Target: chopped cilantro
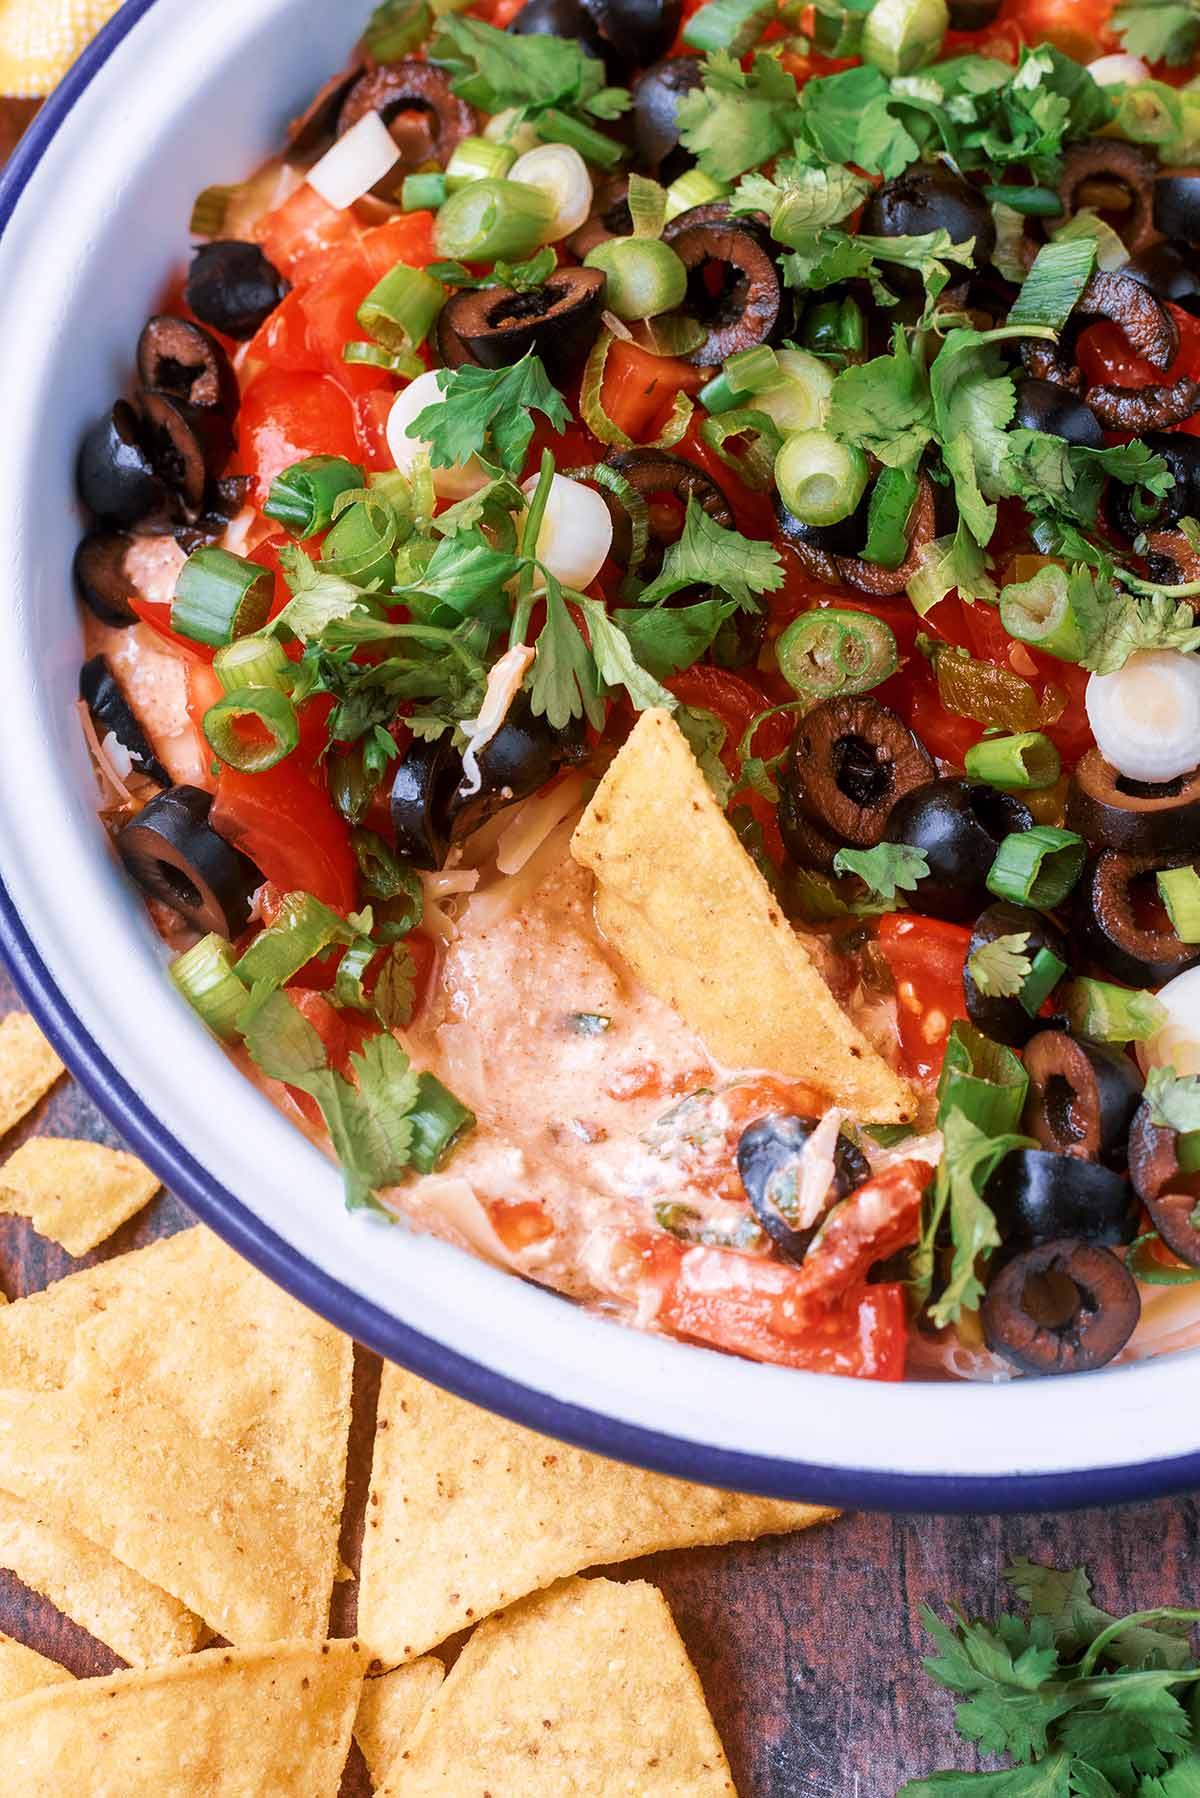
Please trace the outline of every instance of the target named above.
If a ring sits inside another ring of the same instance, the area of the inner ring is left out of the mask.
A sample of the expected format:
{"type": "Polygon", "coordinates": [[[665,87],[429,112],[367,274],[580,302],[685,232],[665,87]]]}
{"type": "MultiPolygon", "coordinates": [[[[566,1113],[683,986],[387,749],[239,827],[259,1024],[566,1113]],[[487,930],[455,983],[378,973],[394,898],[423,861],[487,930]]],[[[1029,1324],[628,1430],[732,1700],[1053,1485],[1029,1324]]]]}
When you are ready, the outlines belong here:
{"type": "Polygon", "coordinates": [[[948,1221],[952,1250],[951,1266],[945,1288],[930,1309],[931,1321],[940,1328],[956,1321],[963,1309],[976,1309],[985,1291],[978,1272],[979,1258],[999,1246],[1000,1238],[993,1213],[981,1196],[991,1172],[1011,1149],[1030,1146],[1026,1137],[1005,1133],[983,1133],[959,1106],[953,1104],[942,1119],[943,1152],[912,1259],[912,1283],[922,1299],[928,1298],[932,1285],[936,1248],[944,1221],[948,1221]]]}
{"type": "Polygon", "coordinates": [[[1175,66],[1189,61],[1200,42],[1200,0],[1126,0],[1114,13],[1110,22],[1126,51],[1151,63],[1164,61],[1175,66]]]}
{"type": "Polygon", "coordinates": [[[824,428],[844,443],[855,443],[889,467],[914,467],[933,434],[934,420],[928,377],[905,332],[897,326],[890,353],[842,371],[834,381],[824,428]]]}
{"type": "Polygon", "coordinates": [[[585,617],[591,638],[591,651],[600,680],[608,689],[623,688],[638,711],[660,706],[673,711],[677,702],[655,678],[637,662],[629,639],[605,609],[601,601],[575,594],[575,600],[585,617]]]}
{"type": "Polygon", "coordinates": [[[870,849],[858,850],[851,848],[840,849],[834,856],[834,872],[857,875],[872,893],[890,904],[895,901],[898,890],[913,891],[929,872],[928,860],[924,851],[907,845],[883,842],[870,849]]]}
{"type": "Polygon", "coordinates": [[[733,794],[734,783],[721,758],[727,735],[726,727],[713,713],[703,708],[680,705],[676,708],[675,717],[722,809],[726,807],[733,794]]]}
{"type": "Polygon", "coordinates": [[[574,1034],[584,1036],[596,1036],[604,1034],[611,1027],[612,1018],[604,1014],[585,1012],[577,1012],[568,1015],[568,1029],[574,1034]]]}
{"type": "Polygon", "coordinates": [[[815,169],[793,161],[778,161],[772,179],[758,172],[743,178],[735,192],[730,208],[733,213],[764,211],[770,216],[772,235],[787,247],[796,248],[806,234],[825,226],[837,225],[860,206],[871,192],[871,183],[844,166],[835,164],[815,169]]]}
{"type": "Polygon", "coordinates": [[[571,719],[584,715],[597,729],[602,727],[605,715],[600,692],[600,683],[593,656],[566,604],[557,582],[548,583],[545,624],[535,643],[536,653],[530,688],[531,707],[535,715],[545,715],[553,730],[563,730],[571,719]]]}
{"type": "Polygon", "coordinates": [[[795,79],[781,66],[776,53],[761,52],[755,55],[749,72],[726,50],[709,53],[703,65],[701,86],[683,97],[676,112],[681,144],[695,155],[702,171],[719,181],[731,181],[771,160],[791,146],[801,119],[795,79]]]}
{"type": "Polygon", "coordinates": [[[431,263],[426,272],[447,286],[469,289],[484,289],[500,286],[507,287],[519,292],[541,287],[557,267],[557,255],[552,246],[546,245],[526,261],[516,264],[498,260],[490,271],[475,275],[462,262],[444,261],[431,263]]]}
{"type": "Polygon", "coordinates": [[[611,616],[630,641],[637,661],[661,681],[699,660],[714,643],[725,620],[737,609],[734,602],[712,597],[689,605],[618,608],[611,616]]]}
{"type": "Polygon", "coordinates": [[[519,107],[527,117],[535,117],[549,109],[583,113],[609,120],[626,111],[631,101],[625,89],[605,87],[603,62],[585,52],[581,42],[547,34],[520,35],[493,27],[477,19],[452,15],[441,18],[439,31],[428,49],[429,60],[451,72],[454,92],[487,114],[519,107]]]}
{"type": "Polygon", "coordinates": [[[771,543],[749,538],[715,523],[693,497],[689,499],[682,534],[667,550],[660,575],[637,596],[642,605],[656,604],[695,584],[721,587],[743,610],[757,610],[754,596],[775,591],[783,585],[784,574],[780,555],[771,543]]]}
{"type": "Polygon", "coordinates": [[[967,967],[978,990],[985,997],[1015,997],[1019,995],[1032,970],[1032,962],[1028,953],[1029,935],[1028,931],[999,936],[975,949],[968,958],[967,967]]]}
{"type": "MultiPolygon", "coordinates": [[[[498,462],[511,474],[520,475],[534,428],[531,411],[541,411],[556,431],[564,430],[571,415],[565,400],[550,381],[539,358],[530,351],[513,366],[492,370],[471,365],[439,371],[438,384],[445,398],[423,410],[412,423],[409,434],[428,443],[433,466],[452,466],[465,463],[478,453],[498,462]]],[[[545,42],[549,40],[511,38],[516,43],[545,42]]]]}

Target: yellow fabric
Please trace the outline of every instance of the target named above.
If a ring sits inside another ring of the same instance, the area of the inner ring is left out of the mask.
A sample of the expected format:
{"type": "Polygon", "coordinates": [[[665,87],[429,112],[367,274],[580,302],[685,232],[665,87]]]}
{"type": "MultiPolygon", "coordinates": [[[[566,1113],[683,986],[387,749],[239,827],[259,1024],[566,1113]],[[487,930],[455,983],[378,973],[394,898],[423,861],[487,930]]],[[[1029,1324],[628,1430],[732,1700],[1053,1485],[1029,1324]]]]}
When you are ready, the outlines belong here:
{"type": "Polygon", "coordinates": [[[0,94],[17,97],[41,97],[49,94],[94,35],[117,12],[119,0],[0,0],[0,94]]]}

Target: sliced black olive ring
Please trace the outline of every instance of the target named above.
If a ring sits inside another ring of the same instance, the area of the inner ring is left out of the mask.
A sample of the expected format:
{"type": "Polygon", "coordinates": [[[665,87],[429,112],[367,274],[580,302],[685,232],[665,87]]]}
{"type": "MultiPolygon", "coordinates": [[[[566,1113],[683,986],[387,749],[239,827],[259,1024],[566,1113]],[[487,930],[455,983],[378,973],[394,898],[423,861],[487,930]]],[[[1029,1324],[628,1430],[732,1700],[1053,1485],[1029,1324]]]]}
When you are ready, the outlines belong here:
{"type": "Polygon", "coordinates": [[[121,400],[85,434],[77,464],[77,484],[81,499],[97,517],[117,526],[131,526],[168,503],[167,492],[148,451],[139,415],[129,403],[121,400]]]}
{"type": "Polygon", "coordinates": [[[738,1171],[755,1217],[773,1241],[791,1261],[802,1261],[821,1222],[832,1204],[847,1197],[870,1177],[870,1166],[861,1150],[841,1133],[838,1137],[833,1157],[834,1177],[819,1214],[808,1226],[800,1226],[796,1214],[805,1147],[820,1120],[776,1114],[755,1121],[743,1131],[737,1147],[738,1171]]]}
{"type": "Polygon", "coordinates": [[[232,940],[249,922],[252,896],[264,880],[256,865],[209,826],[212,795],[195,787],[179,786],[154,798],[117,834],[116,847],[131,876],[145,892],[182,916],[193,928],[202,933],[215,932],[232,940]]]}
{"type": "Polygon", "coordinates": [[[1129,1167],[1134,1188],[1168,1249],[1190,1267],[1200,1267],[1200,1231],[1190,1222],[1200,1200],[1200,1179],[1181,1170],[1178,1154],[1178,1133],[1172,1128],[1154,1123],[1148,1105],[1143,1104],[1134,1121],[1129,1140],[1129,1167]]]}
{"type": "Polygon", "coordinates": [[[896,569],[863,560],[855,551],[866,541],[872,489],[868,488],[853,514],[832,526],[810,527],[794,517],[777,495],[775,502],[776,521],[782,541],[794,552],[804,571],[816,580],[849,585],[880,599],[902,593],[920,568],[926,546],[939,534],[937,499],[932,481],[922,474],[908,526],[908,555],[896,569]]]}
{"type": "Polygon", "coordinates": [[[165,789],[172,786],[171,778],[155,752],[104,655],[96,655],[83,664],[80,676],[80,696],[87,705],[101,743],[110,732],[129,754],[136,769],[165,789]]]}
{"type": "Polygon", "coordinates": [[[1119,325],[1134,353],[1152,363],[1157,368],[1166,369],[1178,351],[1178,329],[1170,315],[1146,286],[1120,272],[1099,271],[1090,277],[1057,344],[1029,338],[1021,341],[1021,356],[1027,373],[1080,392],[1084,378],[1074,362],[1074,341],[1080,329],[1091,320],[1104,319],[1119,325]]]}
{"type": "Polygon", "coordinates": [[[1200,769],[1166,783],[1152,785],[1130,781],[1105,761],[1099,748],[1092,748],[1080,759],[1069,784],[1066,803],[1066,827],[1084,836],[1091,844],[1135,855],[1190,854],[1200,851],[1200,769]]]}
{"type": "Polygon", "coordinates": [[[209,486],[222,472],[233,449],[233,437],[225,417],[218,410],[199,410],[165,393],[146,392],[142,396],[142,434],[153,465],[165,483],[178,494],[191,517],[203,512],[209,486]]]}
{"type": "Polygon", "coordinates": [[[797,828],[788,831],[788,806],[781,806],[780,822],[791,853],[804,864],[829,868],[833,855],[824,860],[823,845],[873,847],[884,838],[886,824],[898,799],[932,780],[936,769],[926,750],[899,716],[870,695],[848,695],[825,700],[808,712],[798,725],[783,777],[783,789],[795,811],[797,828]]]}
{"type": "Polygon", "coordinates": [[[1087,200],[1082,191],[1090,183],[1102,182],[1108,188],[1115,188],[1128,199],[1128,214],[1120,229],[1121,238],[1132,255],[1144,250],[1153,239],[1155,231],[1154,202],[1158,166],[1153,156],[1138,146],[1123,140],[1103,138],[1072,145],[1065,150],[1059,188],[1065,216],[1069,219],[1087,200]]]}
{"type": "Polygon", "coordinates": [[[1009,1260],[992,1279],[980,1315],[988,1348],[1030,1374],[1053,1375],[1084,1371],[1107,1365],[1126,1346],[1140,1319],[1140,1301],[1135,1281],[1111,1250],[1070,1237],[1039,1244],[1009,1260]]]}
{"type": "Polygon", "coordinates": [[[127,572],[126,557],[135,540],[127,533],[101,530],[87,534],[79,544],[74,561],[74,576],[78,594],[92,612],[105,623],[121,628],[136,622],[137,616],[129,600],[137,592],[136,584],[127,572]]]}
{"type": "Polygon", "coordinates": [[[783,293],[780,273],[766,236],[751,220],[726,218],[698,219],[695,215],[708,209],[698,208],[680,215],[664,230],[663,237],[683,263],[689,276],[685,310],[707,330],[705,340],[685,358],[701,366],[719,365],[732,354],[768,341],[779,319],[783,293]],[[716,292],[711,284],[714,274],[721,279],[716,292]]]}
{"type": "Polygon", "coordinates": [[[662,522],[651,509],[649,549],[636,568],[629,565],[632,539],[628,517],[614,497],[610,507],[614,520],[613,558],[638,578],[649,578],[658,573],[667,545],[677,537],[689,501],[694,499],[709,518],[726,530],[734,524],[734,514],[724,491],[707,473],[683,459],[660,449],[637,448],[609,453],[605,463],[624,478],[649,505],[657,498],[671,499],[679,508],[678,528],[667,535],[662,522]]]}
{"type": "MultiPolygon", "coordinates": [[[[1028,1013],[1018,995],[982,994],[971,971],[971,958],[976,951],[1005,936],[1026,935],[1028,939],[1024,952],[1032,960],[1044,949],[1065,966],[1069,966],[1070,955],[1065,934],[1045,914],[1009,901],[995,901],[982,911],[974,923],[963,974],[964,999],[969,1020],[983,1035],[1012,1047],[1022,1047],[1040,1028],[1039,1018],[1028,1013]]],[[[922,882],[920,905],[924,909],[924,886],[922,882]]]]}
{"type": "MultiPolygon", "coordinates": [[[[1142,1081],[1129,1056],[1112,1047],[1087,1042],[1060,1030],[1041,1030],[1025,1047],[1025,1066],[1030,1082],[1022,1127],[1045,1148],[1061,1155],[1121,1166],[1125,1163],[1129,1130],[1141,1100],[1142,1081]]],[[[1060,1233],[1087,1234],[1073,1227],[1060,1233]]]]}
{"type": "Polygon", "coordinates": [[[1106,849],[1092,860],[1076,890],[1076,902],[1081,938],[1098,964],[1118,979],[1136,986],[1158,986],[1200,962],[1200,945],[1185,944],[1170,924],[1142,923],[1137,915],[1135,882],[1151,883],[1154,873],[1187,864],[1188,857],[1130,856],[1106,849]]]}
{"type": "Polygon", "coordinates": [[[1171,528],[1183,516],[1195,513],[1200,506],[1200,441],[1188,434],[1156,430],[1147,436],[1147,447],[1164,459],[1175,483],[1151,508],[1144,499],[1139,501],[1139,511],[1134,510],[1134,491],[1119,483],[1112,483],[1105,494],[1105,512],[1110,524],[1131,540],[1148,530],[1171,528]]]}
{"type": "Polygon", "coordinates": [[[899,799],[886,820],[882,836],[892,842],[903,843],[926,853],[929,872],[921,880],[915,902],[921,911],[953,921],[965,921],[974,917],[988,899],[986,877],[1005,836],[1032,828],[1032,813],[1015,795],[963,777],[944,777],[919,787],[899,799]]]}
{"type": "Polygon", "coordinates": [[[288,158],[300,160],[319,150],[333,139],[341,109],[350,91],[364,71],[364,63],[357,59],[351,67],[331,77],[319,90],[307,107],[289,125],[287,136],[288,158]]]}
{"type": "Polygon", "coordinates": [[[1200,312],[1200,270],[1192,245],[1178,241],[1166,240],[1147,247],[1123,265],[1122,272],[1146,285],[1159,300],[1172,303],[1195,315],[1200,312]]]}
{"type": "Polygon", "coordinates": [[[149,319],[138,342],[137,361],[139,382],[143,390],[162,393],[199,411],[218,410],[233,412],[237,405],[237,381],[223,347],[207,332],[191,321],[162,313],[149,319]]]}
{"type": "Polygon", "coordinates": [[[675,40],[682,18],[682,0],[582,0],[583,9],[593,22],[604,45],[635,66],[649,64],[665,56],[675,40]]]}
{"type": "Polygon", "coordinates": [[[1200,174],[1176,171],[1158,174],[1153,186],[1153,224],[1168,239],[1178,239],[1190,244],[1200,243],[1200,174]]]}
{"type": "Polygon", "coordinates": [[[374,68],[361,76],[348,93],[339,113],[337,133],[340,138],[369,113],[379,114],[396,143],[398,164],[372,190],[381,198],[392,199],[403,174],[419,170],[433,161],[445,167],[456,147],[476,130],[477,119],[473,108],[453,93],[450,76],[426,61],[410,59],[374,68]]]}
{"type": "Polygon", "coordinates": [[[290,291],[290,283],[273,267],[257,244],[233,240],[217,240],[201,246],[195,253],[185,288],[185,300],[192,313],[204,324],[237,341],[250,340],[290,291]]]}
{"type": "Polygon", "coordinates": [[[1004,1156],[985,1184],[983,1198],[995,1216],[1003,1243],[1029,1246],[1067,1237],[1094,1244],[1111,1246],[1132,1240],[1137,1215],[1131,1188],[1124,1176],[1095,1162],[1039,1149],[1014,1149],[1004,1156]]]}
{"type": "Polygon", "coordinates": [[[463,290],[448,300],[438,318],[437,335],[439,351],[447,368],[469,363],[488,368],[512,366],[530,349],[540,357],[552,381],[560,387],[569,384],[580,372],[599,331],[607,286],[607,277],[598,269],[563,267],[541,287],[519,292],[506,288],[463,290]]]}
{"type": "Polygon", "coordinates": [[[691,165],[693,157],[679,148],[678,110],[681,99],[701,85],[701,64],[699,56],[671,56],[644,70],[632,88],[632,120],[634,144],[639,164],[666,184],[691,165]]]}

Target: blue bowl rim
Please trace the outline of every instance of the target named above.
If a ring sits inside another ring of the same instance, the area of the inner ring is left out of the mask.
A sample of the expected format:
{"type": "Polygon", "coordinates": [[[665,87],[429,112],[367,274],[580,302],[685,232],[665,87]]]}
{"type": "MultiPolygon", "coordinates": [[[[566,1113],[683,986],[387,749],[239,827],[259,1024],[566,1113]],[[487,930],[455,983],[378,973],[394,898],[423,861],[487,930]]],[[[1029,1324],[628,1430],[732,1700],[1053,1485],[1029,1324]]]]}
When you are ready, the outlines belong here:
{"type": "MultiPolygon", "coordinates": [[[[0,879],[0,945],[18,989],[54,1047],[116,1129],[191,1210],[269,1278],[357,1341],[478,1406],[589,1451],[696,1482],[769,1496],[872,1510],[957,1514],[1056,1510],[1168,1496],[1200,1487],[1200,1453],[1125,1466],[1058,1474],[985,1477],[955,1474],[920,1476],[840,1468],[719,1449],[626,1423],[528,1388],[419,1333],[309,1263],[208,1173],[158,1121],[76,1017],[30,937],[5,884],[0,879]]],[[[0,175],[0,238],[53,139],[98,73],[157,0],[125,0],[45,103],[0,175]]]]}

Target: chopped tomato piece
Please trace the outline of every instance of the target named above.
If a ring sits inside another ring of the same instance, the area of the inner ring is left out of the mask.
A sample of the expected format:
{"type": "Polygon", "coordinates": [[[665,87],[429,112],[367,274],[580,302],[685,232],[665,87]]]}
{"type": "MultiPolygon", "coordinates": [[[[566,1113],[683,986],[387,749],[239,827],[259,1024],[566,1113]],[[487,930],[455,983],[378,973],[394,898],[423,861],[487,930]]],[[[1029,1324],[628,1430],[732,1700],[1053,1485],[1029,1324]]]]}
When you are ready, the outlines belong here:
{"type": "Polygon", "coordinates": [[[396,264],[402,262],[413,268],[425,268],[438,257],[434,236],[434,215],[431,211],[422,210],[402,215],[364,233],[361,240],[361,249],[370,273],[376,283],[389,273],[396,264]]]}
{"type": "Polygon", "coordinates": [[[239,468],[252,478],[254,503],[264,505],[275,477],[296,462],[321,453],[358,461],[362,454],[352,400],[335,382],[325,375],[268,370],[253,379],[243,396],[239,417],[239,468]]]}
{"type": "Polygon", "coordinates": [[[358,310],[377,282],[360,245],[356,244],[336,253],[322,272],[301,291],[299,302],[307,325],[310,341],[319,352],[324,371],[353,396],[379,385],[380,373],[376,368],[346,362],[342,352],[348,343],[363,341],[368,336],[357,317],[358,310]]]}
{"type": "Polygon", "coordinates": [[[696,394],[704,383],[704,378],[696,368],[680,359],[654,356],[630,343],[614,341],[609,351],[600,399],[607,417],[637,443],[651,440],[666,422],[678,393],[696,394]]]}
{"type": "Polygon", "coordinates": [[[292,372],[319,372],[323,365],[319,348],[312,342],[303,306],[303,289],[293,289],[260,328],[248,347],[246,360],[251,364],[266,363],[276,370],[292,372]]]}
{"type": "Polygon", "coordinates": [[[533,1200],[513,1202],[501,1200],[490,1200],[485,1202],[487,1213],[494,1229],[505,1247],[515,1254],[554,1235],[554,1225],[541,1204],[533,1200]]]}
{"type": "MultiPolygon", "coordinates": [[[[317,992],[304,988],[289,987],[286,991],[287,998],[319,1035],[326,1050],[330,1066],[347,1078],[352,1078],[351,1055],[360,1052],[366,1041],[378,1032],[378,1025],[359,1014],[338,1010],[317,992]]],[[[309,1094],[289,1085],[285,1089],[308,1123],[322,1129],[324,1121],[317,1103],[309,1094]]]]}
{"type": "Polygon", "coordinates": [[[387,423],[396,395],[395,389],[375,387],[356,396],[355,405],[359,435],[365,466],[370,472],[382,472],[393,469],[395,465],[387,440],[387,423]]]}
{"type": "Polygon", "coordinates": [[[1001,19],[1017,24],[1027,43],[1036,45],[1047,41],[1078,62],[1086,64],[1105,52],[1120,47],[1109,26],[1115,0],[1009,0],[1002,11],[1001,19]]]}
{"type": "Polygon", "coordinates": [[[939,1072],[952,1023],[966,1018],[962,976],[971,934],[966,927],[908,912],[889,914],[880,920],[878,944],[890,968],[896,987],[898,1020],[904,1071],[911,1077],[926,1079],[939,1072]]]}
{"type": "Polygon", "coordinates": [[[304,183],[279,207],[263,216],[255,230],[255,236],[269,260],[289,279],[298,284],[316,270],[331,248],[359,235],[353,211],[333,208],[308,183],[304,183]]]}

